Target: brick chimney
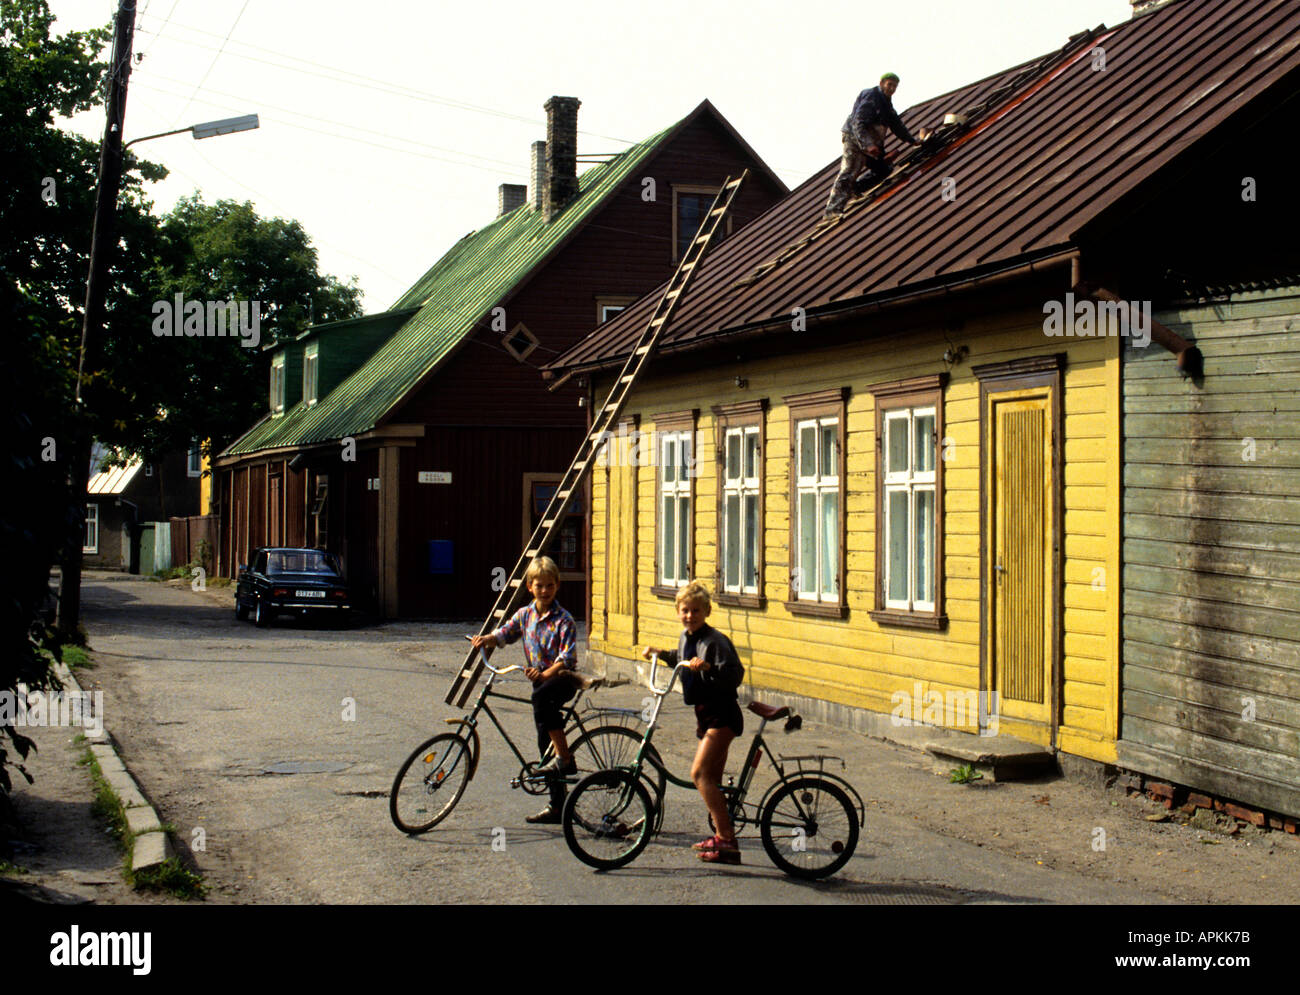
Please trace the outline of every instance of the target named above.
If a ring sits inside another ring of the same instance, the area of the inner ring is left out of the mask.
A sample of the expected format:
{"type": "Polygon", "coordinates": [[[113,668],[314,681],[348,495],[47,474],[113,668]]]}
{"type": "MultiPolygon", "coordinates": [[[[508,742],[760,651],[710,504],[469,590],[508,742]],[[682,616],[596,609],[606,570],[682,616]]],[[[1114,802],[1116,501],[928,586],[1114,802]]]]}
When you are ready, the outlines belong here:
{"type": "Polygon", "coordinates": [[[530,179],[528,203],[532,209],[539,212],[543,210],[544,198],[544,193],[546,186],[546,155],[547,143],[543,141],[535,141],[530,147],[531,158],[530,163],[530,179]]]}
{"type": "Polygon", "coordinates": [[[500,184],[498,190],[498,217],[503,216],[526,202],[527,198],[527,186],[519,184],[500,184]]]}
{"type": "Polygon", "coordinates": [[[577,197],[579,186],[576,174],[577,113],[581,100],[571,97],[552,96],[544,105],[547,114],[546,179],[543,203],[544,220],[549,224],[577,197]]]}

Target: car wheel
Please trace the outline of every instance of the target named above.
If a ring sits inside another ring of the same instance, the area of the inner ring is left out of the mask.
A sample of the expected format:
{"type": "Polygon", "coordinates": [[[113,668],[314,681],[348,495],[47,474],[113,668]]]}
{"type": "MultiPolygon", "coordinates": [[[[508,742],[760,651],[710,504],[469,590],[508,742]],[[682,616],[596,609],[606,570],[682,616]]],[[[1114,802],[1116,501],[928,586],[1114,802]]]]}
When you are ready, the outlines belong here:
{"type": "Polygon", "coordinates": [[[258,598],[255,604],[254,613],[254,623],[259,627],[268,627],[271,621],[271,612],[266,608],[262,599],[258,598]]]}
{"type": "Polygon", "coordinates": [[[235,613],[237,620],[242,621],[246,620],[250,614],[248,609],[237,596],[235,604],[235,613]]]}

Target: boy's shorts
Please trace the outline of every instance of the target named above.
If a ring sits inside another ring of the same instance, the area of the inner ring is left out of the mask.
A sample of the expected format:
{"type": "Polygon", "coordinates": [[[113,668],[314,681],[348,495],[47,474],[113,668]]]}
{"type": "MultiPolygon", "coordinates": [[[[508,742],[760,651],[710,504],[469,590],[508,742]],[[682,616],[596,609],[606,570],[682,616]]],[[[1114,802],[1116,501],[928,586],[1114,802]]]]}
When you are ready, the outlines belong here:
{"type": "Polygon", "coordinates": [[[741,710],[736,700],[720,704],[696,704],[695,709],[697,721],[697,738],[703,739],[707,730],[714,728],[729,728],[739,737],[743,732],[744,724],[741,710]]]}

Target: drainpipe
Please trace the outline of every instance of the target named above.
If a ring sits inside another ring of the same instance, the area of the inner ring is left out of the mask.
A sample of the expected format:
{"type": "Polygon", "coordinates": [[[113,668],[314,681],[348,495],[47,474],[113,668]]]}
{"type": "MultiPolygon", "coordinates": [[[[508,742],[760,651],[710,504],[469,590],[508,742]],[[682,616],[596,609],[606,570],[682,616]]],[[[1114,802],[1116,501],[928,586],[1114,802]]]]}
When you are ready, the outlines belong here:
{"type": "MultiPolygon", "coordinates": [[[[1177,356],[1177,369],[1186,376],[1195,378],[1203,375],[1203,357],[1201,351],[1188,340],[1152,318],[1151,325],[1151,340],[1177,356]]],[[[1077,283],[1074,289],[1078,295],[1091,297],[1097,300],[1115,303],[1128,307],[1129,303],[1115,294],[1102,287],[1085,283],[1077,283]]]]}

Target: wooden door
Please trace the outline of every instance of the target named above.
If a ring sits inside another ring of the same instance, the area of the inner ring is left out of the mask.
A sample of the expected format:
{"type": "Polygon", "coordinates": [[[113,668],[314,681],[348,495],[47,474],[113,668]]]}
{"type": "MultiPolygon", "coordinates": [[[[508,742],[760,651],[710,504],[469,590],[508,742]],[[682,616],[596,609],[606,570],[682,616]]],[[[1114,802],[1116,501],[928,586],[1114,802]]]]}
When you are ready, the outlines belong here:
{"type": "Polygon", "coordinates": [[[282,525],[284,514],[283,475],[278,473],[269,477],[268,486],[268,499],[267,546],[279,546],[283,544],[282,525]]]}
{"type": "Polygon", "coordinates": [[[606,445],[607,470],[606,539],[604,562],[605,584],[605,640],[609,645],[634,646],[638,637],[636,607],[637,477],[638,448],[635,435],[619,433],[606,445]]]}
{"type": "MultiPolygon", "coordinates": [[[[1053,581],[1054,541],[1054,504],[1052,408],[1050,389],[1033,389],[988,394],[988,422],[992,438],[986,451],[988,491],[985,517],[988,630],[989,685],[995,694],[999,718],[1051,727],[1054,623],[1053,581]]],[[[1025,730],[1005,730],[1023,736],[1025,730]]]]}

